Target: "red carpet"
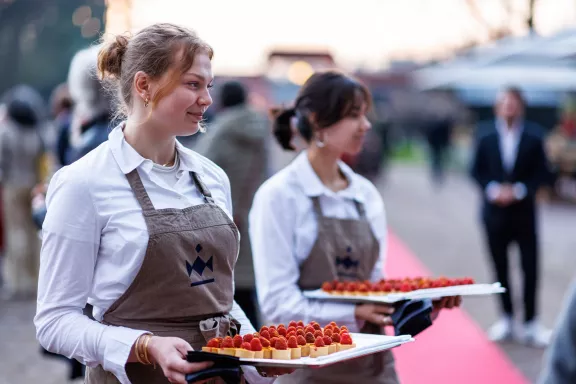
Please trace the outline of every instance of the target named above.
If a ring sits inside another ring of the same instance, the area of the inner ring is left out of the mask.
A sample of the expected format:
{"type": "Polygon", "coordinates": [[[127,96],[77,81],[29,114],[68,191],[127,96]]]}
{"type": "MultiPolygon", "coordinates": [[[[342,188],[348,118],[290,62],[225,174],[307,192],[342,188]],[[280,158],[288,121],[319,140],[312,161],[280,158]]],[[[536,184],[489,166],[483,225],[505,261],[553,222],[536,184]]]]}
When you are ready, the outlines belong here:
{"type": "MultiPolygon", "coordinates": [[[[398,370],[402,384],[505,384],[528,384],[528,380],[524,377],[497,345],[490,342],[475,322],[462,310],[443,311],[432,327],[416,337],[416,342],[395,349],[398,370]]],[[[431,274],[417,258],[395,235],[390,232],[386,274],[392,277],[408,276],[413,277],[431,274]]]]}

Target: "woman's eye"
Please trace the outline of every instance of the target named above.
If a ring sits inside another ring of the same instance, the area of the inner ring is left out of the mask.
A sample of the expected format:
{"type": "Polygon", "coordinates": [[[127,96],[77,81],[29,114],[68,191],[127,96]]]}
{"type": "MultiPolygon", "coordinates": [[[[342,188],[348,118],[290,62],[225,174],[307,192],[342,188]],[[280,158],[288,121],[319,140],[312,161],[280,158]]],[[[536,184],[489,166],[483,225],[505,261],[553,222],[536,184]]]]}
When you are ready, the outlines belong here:
{"type": "Polygon", "coordinates": [[[206,87],[209,89],[212,89],[214,86],[214,84],[210,84],[206,87]]]}
{"type": "Polygon", "coordinates": [[[199,83],[197,82],[188,82],[187,84],[192,87],[197,88],[199,85],[199,83]]]}

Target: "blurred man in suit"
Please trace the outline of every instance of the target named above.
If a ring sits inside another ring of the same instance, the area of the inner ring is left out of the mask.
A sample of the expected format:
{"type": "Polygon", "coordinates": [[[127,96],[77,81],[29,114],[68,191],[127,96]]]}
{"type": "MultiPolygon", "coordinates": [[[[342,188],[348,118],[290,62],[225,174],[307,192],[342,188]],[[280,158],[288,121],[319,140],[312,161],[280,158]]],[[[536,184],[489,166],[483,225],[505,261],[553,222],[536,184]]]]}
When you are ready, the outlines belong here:
{"type": "Polygon", "coordinates": [[[503,315],[499,321],[490,328],[489,335],[492,340],[501,341],[515,338],[524,343],[535,346],[544,346],[548,343],[550,332],[542,328],[537,321],[537,288],[539,271],[538,262],[538,238],[536,204],[536,194],[540,186],[546,183],[547,169],[547,161],[541,136],[533,126],[524,120],[524,100],[520,89],[511,87],[503,90],[498,97],[495,107],[496,118],[492,124],[494,129],[484,129],[478,140],[471,171],[472,176],[481,189],[483,197],[482,217],[489,251],[491,256],[496,277],[508,291],[500,296],[503,315]],[[508,249],[511,243],[516,243],[520,250],[522,267],[524,278],[524,322],[521,333],[515,332],[513,319],[514,313],[509,281],[508,262],[508,249]]]}

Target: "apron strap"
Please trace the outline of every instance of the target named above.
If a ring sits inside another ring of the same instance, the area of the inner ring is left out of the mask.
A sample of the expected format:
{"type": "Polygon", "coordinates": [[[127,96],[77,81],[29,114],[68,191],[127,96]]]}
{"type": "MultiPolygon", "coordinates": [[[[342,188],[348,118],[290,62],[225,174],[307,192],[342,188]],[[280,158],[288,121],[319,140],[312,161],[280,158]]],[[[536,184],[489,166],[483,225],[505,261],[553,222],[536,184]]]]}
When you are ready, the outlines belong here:
{"type": "MultiPolygon", "coordinates": [[[[318,196],[313,196],[312,195],[311,200],[313,204],[313,210],[317,217],[323,217],[323,213],[322,210],[318,196]]],[[[366,212],[364,205],[360,202],[354,199],[354,203],[358,213],[359,217],[362,221],[367,219],[366,212]]]]}
{"type": "Polygon", "coordinates": [[[136,198],[144,212],[156,211],[148,195],[139,175],[137,168],[126,174],[126,176],[131,187],[134,193],[136,198]]]}
{"type": "Polygon", "coordinates": [[[366,212],[364,205],[365,204],[363,204],[357,200],[354,200],[354,203],[358,212],[360,219],[365,220],[367,219],[366,212]]]}
{"type": "Polygon", "coordinates": [[[319,218],[323,217],[323,214],[319,199],[319,196],[312,196],[311,199],[313,206],[313,210],[317,218],[319,218]]]}
{"type": "Polygon", "coordinates": [[[214,200],[211,193],[204,183],[201,180],[199,175],[195,172],[190,172],[191,175],[195,183],[195,184],[200,191],[204,197],[206,203],[214,203],[214,200]]]}

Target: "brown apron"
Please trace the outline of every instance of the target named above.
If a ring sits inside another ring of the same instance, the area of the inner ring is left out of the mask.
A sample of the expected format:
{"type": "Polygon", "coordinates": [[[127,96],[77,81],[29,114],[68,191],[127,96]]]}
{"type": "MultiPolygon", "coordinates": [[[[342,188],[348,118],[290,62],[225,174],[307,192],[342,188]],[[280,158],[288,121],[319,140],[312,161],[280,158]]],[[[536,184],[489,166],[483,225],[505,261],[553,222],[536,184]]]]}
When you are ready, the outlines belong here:
{"type": "MultiPolygon", "coordinates": [[[[142,209],[149,235],[149,240],[143,264],[133,282],[126,291],[103,315],[103,324],[146,330],[160,336],[180,337],[188,342],[195,350],[199,350],[209,338],[236,334],[241,326],[227,314],[233,305],[233,272],[238,252],[239,240],[236,226],[226,213],[214,202],[210,192],[195,172],[190,173],[195,184],[204,197],[206,203],[182,209],[155,209],[143,185],[137,170],[132,170],[126,177],[142,209]]],[[[128,363],[125,368],[131,383],[169,384],[161,369],[136,363],[128,363]]],[[[100,366],[87,370],[85,384],[106,384],[119,383],[118,379],[100,366]]]]}
{"type": "MultiPolygon", "coordinates": [[[[372,231],[363,204],[354,200],[359,216],[359,220],[328,218],[323,215],[318,197],[312,197],[313,208],[318,222],[318,236],[310,254],[300,268],[299,287],[303,290],[318,289],[323,282],[336,279],[341,280],[369,280],[373,269],[379,257],[379,243],[372,231]]],[[[399,382],[395,369],[394,359],[390,350],[380,353],[319,369],[298,370],[292,374],[280,377],[276,382],[283,384],[294,383],[321,384],[328,383],[341,384],[359,383],[398,384],[399,382]]],[[[367,323],[360,332],[379,334],[383,333],[383,328],[367,323]]]]}

